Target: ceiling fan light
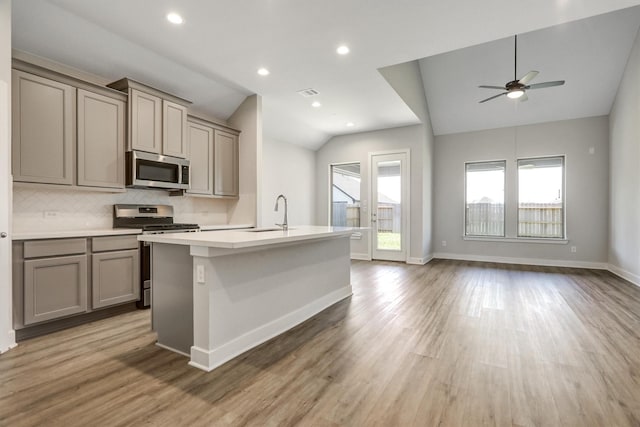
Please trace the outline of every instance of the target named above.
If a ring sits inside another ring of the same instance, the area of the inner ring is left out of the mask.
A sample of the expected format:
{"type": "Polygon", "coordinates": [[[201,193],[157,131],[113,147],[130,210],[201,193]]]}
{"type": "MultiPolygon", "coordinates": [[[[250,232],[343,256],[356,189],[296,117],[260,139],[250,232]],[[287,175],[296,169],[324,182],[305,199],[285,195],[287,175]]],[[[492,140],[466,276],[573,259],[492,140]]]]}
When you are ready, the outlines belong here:
{"type": "Polygon", "coordinates": [[[507,93],[507,97],[512,98],[510,99],[515,99],[520,98],[523,94],[524,96],[524,91],[519,89],[518,90],[514,90],[510,91],[507,93]]]}

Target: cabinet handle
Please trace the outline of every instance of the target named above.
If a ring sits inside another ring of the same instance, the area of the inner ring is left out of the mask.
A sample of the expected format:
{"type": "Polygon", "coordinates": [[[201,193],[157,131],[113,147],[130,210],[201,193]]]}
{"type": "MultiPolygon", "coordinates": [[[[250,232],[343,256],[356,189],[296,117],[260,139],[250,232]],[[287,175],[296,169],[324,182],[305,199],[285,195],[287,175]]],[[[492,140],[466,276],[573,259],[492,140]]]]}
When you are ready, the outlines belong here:
{"type": "Polygon", "coordinates": [[[0,232],[0,238],[5,238],[9,235],[5,232],[0,232]]]}

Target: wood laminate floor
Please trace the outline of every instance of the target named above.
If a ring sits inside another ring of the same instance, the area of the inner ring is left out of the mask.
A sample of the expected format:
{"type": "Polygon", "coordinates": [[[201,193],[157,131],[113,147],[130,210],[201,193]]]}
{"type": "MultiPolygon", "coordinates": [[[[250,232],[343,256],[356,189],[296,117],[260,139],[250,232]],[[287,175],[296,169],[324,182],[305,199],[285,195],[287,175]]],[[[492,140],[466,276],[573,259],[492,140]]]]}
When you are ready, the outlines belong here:
{"type": "Polygon", "coordinates": [[[188,366],[186,358],[156,347],[147,311],[135,312],[23,342],[17,348],[0,356],[0,426],[215,426],[219,425],[300,426],[475,426],[486,425],[517,426],[640,426],[640,289],[604,271],[519,266],[436,260],[425,266],[378,262],[355,262],[351,265],[354,296],[324,311],[303,324],[208,374],[188,366]]]}

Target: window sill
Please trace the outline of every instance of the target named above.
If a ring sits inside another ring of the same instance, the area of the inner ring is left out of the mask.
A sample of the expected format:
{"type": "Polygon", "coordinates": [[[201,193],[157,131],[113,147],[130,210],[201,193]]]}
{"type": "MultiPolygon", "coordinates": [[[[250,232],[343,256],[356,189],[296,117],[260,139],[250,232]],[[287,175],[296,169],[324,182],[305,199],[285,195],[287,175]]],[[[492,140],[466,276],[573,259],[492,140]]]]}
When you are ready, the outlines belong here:
{"type": "Polygon", "coordinates": [[[463,240],[468,241],[500,242],[501,243],[524,243],[547,244],[558,244],[565,245],[569,243],[569,239],[549,238],[527,238],[523,237],[519,238],[497,237],[468,236],[467,236],[463,236],[463,240]]]}

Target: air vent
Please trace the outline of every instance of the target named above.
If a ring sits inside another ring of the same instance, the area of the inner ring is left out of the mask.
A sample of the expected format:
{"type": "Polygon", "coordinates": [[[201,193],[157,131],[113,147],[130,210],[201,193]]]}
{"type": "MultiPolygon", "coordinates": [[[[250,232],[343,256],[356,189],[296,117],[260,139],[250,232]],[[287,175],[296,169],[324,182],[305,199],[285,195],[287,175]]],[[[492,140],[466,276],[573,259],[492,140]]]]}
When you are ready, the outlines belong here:
{"type": "Polygon", "coordinates": [[[299,94],[304,97],[310,97],[315,96],[319,94],[319,92],[314,89],[310,88],[302,90],[301,90],[297,92],[299,94]]]}

